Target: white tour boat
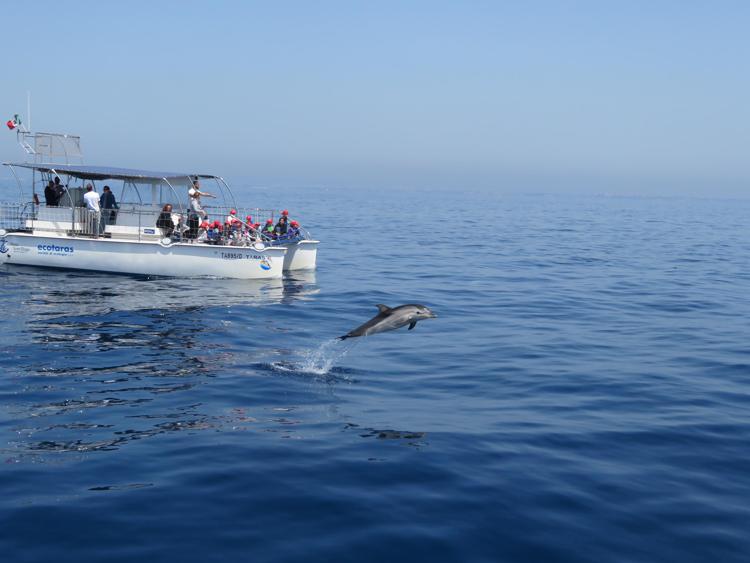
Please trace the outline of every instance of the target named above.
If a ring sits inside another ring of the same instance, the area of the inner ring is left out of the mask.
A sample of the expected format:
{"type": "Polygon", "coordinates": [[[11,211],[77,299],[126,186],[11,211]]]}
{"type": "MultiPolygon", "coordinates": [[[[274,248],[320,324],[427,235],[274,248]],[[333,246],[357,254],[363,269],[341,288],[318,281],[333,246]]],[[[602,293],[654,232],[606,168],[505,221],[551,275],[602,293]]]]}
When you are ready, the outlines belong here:
{"type": "Polygon", "coordinates": [[[264,233],[246,217],[275,222],[282,215],[278,211],[238,206],[228,184],[219,176],[190,173],[165,173],[69,163],[72,157],[82,160],[79,137],[46,133],[32,133],[22,129],[17,132],[20,144],[33,158],[21,163],[6,163],[19,185],[20,203],[0,203],[0,263],[145,275],[183,277],[214,277],[248,279],[281,278],[285,271],[315,269],[318,243],[301,226],[283,235],[264,233]],[[105,184],[115,196],[118,208],[96,211],[86,207],[83,196],[89,184],[101,195],[105,184]],[[197,216],[188,193],[197,183],[205,196],[199,199],[198,209],[205,213],[197,216]],[[55,194],[47,201],[45,187],[57,177],[60,183],[50,192],[55,194]],[[30,176],[30,191],[24,190],[21,175],[30,176]],[[166,204],[173,206],[168,215],[172,224],[163,223],[166,204]],[[211,192],[217,205],[208,205],[205,192],[211,192]],[[52,162],[55,158],[66,160],[58,164],[52,162]]]}

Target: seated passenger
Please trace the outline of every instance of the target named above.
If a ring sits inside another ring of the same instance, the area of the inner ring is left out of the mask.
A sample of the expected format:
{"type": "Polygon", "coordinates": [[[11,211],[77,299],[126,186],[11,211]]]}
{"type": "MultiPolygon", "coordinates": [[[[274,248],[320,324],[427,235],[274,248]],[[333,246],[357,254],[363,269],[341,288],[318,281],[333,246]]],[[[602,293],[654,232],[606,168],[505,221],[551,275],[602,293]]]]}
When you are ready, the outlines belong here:
{"type": "Polygon", "coordinates": [[[288,220],[286,214],[284,216],[282,211],[282,215],[279,219],[274,229],[274,234],[278,237],[285,237],[287,233],[288,227],[288,220]]]}
{"type": "Polygon", "coordinates": [[[200,223],[198,235],[196,239],[198,241],[206,241],[208,237],[207,236],[207,232],[210,226],[208,222],[204,221],[200,223]]]}
{"type": "Polygon", "coordinates": [[[290,222],[290,227],[287,233],[287,237],[290,239],[294,239],[301,238],[301,234],[298,222],[294,220],[290,222]]]}
{"type": "Polygon", "coordinates": [[[269,238],[273,239],[275,238],[274,233],[275,231],[272,219],[268,219],[266,222],[265,226],[263,229],[263,235],[264,235],[269,238]]]}
{"type": "Polygon", "coordinates": [[[163,230],[162,231],[164,237],[171,237],[174,230],[174,223],[172,217],[172,208],[171,204],[165,204],[157,220],[156,226],[163,230]]]}
{"type": "Polygon", "coordinates": [[[216,219],[213,223],[209,224],[206,234],[207,241],[213,244],[217,244],[221,237],[221,223],[216,219]]]}

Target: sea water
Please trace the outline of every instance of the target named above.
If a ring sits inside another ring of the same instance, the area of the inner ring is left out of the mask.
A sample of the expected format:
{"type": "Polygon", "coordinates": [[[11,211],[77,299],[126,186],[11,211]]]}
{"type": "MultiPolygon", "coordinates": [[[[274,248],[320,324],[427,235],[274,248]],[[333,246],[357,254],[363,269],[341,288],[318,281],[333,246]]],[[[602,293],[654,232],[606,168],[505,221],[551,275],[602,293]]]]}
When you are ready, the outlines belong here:
{"type": "Polygon", "coordinates": [[[267,282],[156,279],[23,268],[0,268],[0,555],[3,561],[195,561],[592,561],[746,561],[750,550],[750,351],[750,250],[747,200],[511,195],[489,192],[419,192],[316,189],[256,192],[239,184],[237,190],[257,206],[287,206],[321,241],[318,271],[267,282]],[[377,313],[376,304],[398,305],[413,302],[429,305],[440,317],[406,329],[353,341],[334,340],[377,313]]]}

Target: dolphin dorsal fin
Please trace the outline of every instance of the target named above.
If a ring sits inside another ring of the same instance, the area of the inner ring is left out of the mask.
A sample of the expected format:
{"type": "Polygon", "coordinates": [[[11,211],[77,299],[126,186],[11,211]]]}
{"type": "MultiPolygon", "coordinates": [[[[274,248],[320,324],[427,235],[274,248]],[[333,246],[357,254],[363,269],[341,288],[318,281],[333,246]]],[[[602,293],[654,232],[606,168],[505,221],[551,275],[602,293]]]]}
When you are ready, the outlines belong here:
{"type": "Polygon", "coordinates": [[[376,306],[379,310],[380,313],[386,313],[391,310],[391,308],[383,304],[377,304],[376,306]]]}

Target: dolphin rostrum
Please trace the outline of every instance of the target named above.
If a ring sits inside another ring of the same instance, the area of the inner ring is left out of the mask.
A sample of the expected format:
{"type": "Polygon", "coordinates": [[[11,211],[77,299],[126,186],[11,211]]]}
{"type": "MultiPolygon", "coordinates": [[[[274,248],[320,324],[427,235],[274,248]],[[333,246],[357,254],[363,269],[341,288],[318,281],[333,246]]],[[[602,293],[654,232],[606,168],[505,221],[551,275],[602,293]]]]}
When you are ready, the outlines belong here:
{"type": "Polygon", "coordinates": [[[397,329],[408,324],[411,331],[414,328],[418,321],[438,317],[430,309],[423,305],[417,304],[407,304],[392,308],[382,304],[378,304],[379,314],[360,326],[343,336],[339,337],[340,340],[354,337],[367,336],[378,333],[397,329]]]}

